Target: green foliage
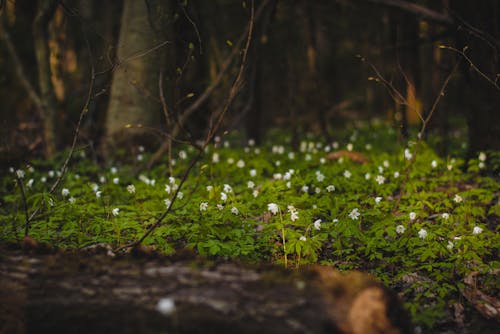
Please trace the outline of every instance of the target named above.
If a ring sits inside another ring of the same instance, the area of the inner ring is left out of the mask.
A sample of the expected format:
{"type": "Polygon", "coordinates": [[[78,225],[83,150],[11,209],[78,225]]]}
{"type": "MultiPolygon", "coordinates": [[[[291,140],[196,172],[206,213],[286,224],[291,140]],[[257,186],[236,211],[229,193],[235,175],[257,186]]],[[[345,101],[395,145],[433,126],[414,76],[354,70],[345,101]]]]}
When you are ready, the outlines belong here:
{"type": "MultiPolygon", "coordinates": [[[[0,180],[2,199],[0,222],[0,239],[14,241],[23,238],[25,223],[24,203],[15,175],[19,174],[25,191],[28,214],[41,207],[30,226],[29,234],[34,238],[59,247],[82,248],[102,241],[117,247],[139,239],[171,204],[172,208],[161,225],[143,241],[168,254],[182,247],[191,248],[204,255],[259,261],[272,261],[292,266],[315,263],[331,265],[342,270],[355,269],[370,271],[385,283],[401,291],[416,322],[430,327],[445,306],[458,300],[464,277],[473,272],[485,273],[498,267],[498,221],[500,217],[498,171],[500,153],[486,152],[465,164],[460,155],[440,158],[426,144],[411,143],[400,145],[393,130],[374,124],[348,134],[337,142],[323,143],[307,138],[295,152],[280,135],[263,147],[255,147],[252,142],[243,147],[232,148],[230,143],[216,140],[180,189],[181,176],[196,153],[191,147],[181,147],[175,152],[174,175],[168,177],[163,166],[133,177],[134,164],[100,168],[82,154],[73,163],[58,190],[49,195],[50,187],[57,177],[57,172],[49,170],[61,162],[33,162],[31,167],[12,171],[0,180]],[[328,152],[346,148],[363,155],[370,161],[365,164],[354,162],[346,155],[334,160],[328,158],[328,152]]],[[[137,160],[148,159],[148,153],[141,152],[137,160]]]]}

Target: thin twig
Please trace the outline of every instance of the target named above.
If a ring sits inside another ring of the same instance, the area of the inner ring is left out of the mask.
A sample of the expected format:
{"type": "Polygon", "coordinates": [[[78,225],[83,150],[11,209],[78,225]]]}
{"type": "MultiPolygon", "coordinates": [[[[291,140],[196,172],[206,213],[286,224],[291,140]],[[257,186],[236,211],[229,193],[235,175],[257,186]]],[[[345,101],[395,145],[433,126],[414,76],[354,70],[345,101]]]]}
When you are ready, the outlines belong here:
{"type": "Polygon", "coordinates": [[[468,48],[466,45],[463,50],[459,50],[455,48],[448,46],[442,45],[438,48],[449,50],[457,53],[460,55],[467,61],[471,68],[475,71],[488,82],[494,86],[497,90],[500,90],[500,86],[497,81],[500,76],[500,74],[497,74],[497,76],[496,80],[493,80],[487,75],[479,69],[465,52],[466,52],[468,48]]]}

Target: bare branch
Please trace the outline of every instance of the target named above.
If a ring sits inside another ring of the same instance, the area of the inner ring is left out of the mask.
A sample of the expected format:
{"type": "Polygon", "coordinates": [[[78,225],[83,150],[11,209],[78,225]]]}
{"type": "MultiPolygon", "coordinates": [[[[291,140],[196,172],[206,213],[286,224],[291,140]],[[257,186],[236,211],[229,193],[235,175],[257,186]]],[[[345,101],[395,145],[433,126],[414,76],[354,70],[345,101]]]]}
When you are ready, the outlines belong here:
{"type": "Polygon", "coordinates": [[[455,24],[453,18],[448,15],[437,12],[423,6],[417,4],[402,0],[366,0],[373,3],[384,5],[390,7],[396,8],[403,11],[414,14],[422,19],[431,21],[442,24],[449,25],[455,24]]]}

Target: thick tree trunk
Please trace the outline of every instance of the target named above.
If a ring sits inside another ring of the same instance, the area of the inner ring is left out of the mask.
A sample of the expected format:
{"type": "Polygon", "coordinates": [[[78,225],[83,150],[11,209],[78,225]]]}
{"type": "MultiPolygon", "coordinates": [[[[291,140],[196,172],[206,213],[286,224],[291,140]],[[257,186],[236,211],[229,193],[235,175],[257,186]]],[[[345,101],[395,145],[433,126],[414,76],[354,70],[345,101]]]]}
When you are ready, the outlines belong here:
{"type": "Polygon", "coordinates": [[[134,142],[151,146],[151,139],[155,134],[153,128],[159,128],[163,122],[158,87],[158,80],[159,74],[168,58],[168,51],[172,49],[171,30],[174,18],[173,11],[169,0],[151,0],[145,1],[127,0],[124,4],[117,55],[118,66],[114,72],[106,123],[106,147],[108,151],[115,147],[130,144],[134,142]]]}
{"type": "Polygon", "coordinates": [[[33,25],[33,31],[36,57],[38,68],[38,81],[43,113],[43,133],[45,148],[45,156],[50,157],[56,152],[56,129],[55,125],[56,107],[56,97],[51,79],[50,58],[50,54],[48,42],[48,26],[58,4],[58,0],[39,0],[36,16],[33,25]]]}
{"type": "Polygon", "coordinates": [[[113,258],[104,254],[66,253],[43,255],[24,254],[19,251],[2,250],[0,262],[0,331],[11,333],[238,333],[319,333],[382,334],[410,333],[408,318],[394,294],[370,277],[357,271],[345,275],[325,267],[313,267],[294,272],[275,267],[258,268],[227,263],[215,263],[197,260],[170,261],[164,258],[144,260],[127,256],[113,258]]]}

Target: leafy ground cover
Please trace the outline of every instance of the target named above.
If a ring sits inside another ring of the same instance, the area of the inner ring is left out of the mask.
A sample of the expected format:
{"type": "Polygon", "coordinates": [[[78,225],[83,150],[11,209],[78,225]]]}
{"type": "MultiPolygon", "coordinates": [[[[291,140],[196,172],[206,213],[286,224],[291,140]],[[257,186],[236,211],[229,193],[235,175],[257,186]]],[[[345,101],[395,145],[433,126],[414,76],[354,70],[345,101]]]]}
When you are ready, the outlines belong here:
{"type": "Polygon", "coordinates": [[[337,141],[329,143],[318,141],[312,136],[307,136],[296,151],[292,149],[286,136],[281,133],[271,134],[268,144],[257,147],[252,140],[244,144],[237,135],[218,138],[209,146],[184,183],[183,175],[197,152],[192,146],[178,147],[174,154],[171,176],[165,165],[136,173],[150,155],[139,146],[123,152],[128,158],[111,166],[98,166],[84,149],[77,153],[56,192],[48,191],[60,173],[61,161],[33,161],[27,166],[13,166],[1,180],[0,239],[17,242],[27,233],[33,238],[57,247],[82,248],[103,242],[117,248],[140,239],[170,206],[167,216],[144,240],[142,244],[154,246],[159,252],[169,254],[186,247],[208,256],[279,263],[290,268],[317,263],[345,270],[357,269],[369,272],[401,293],[416,324],[422,328],[437,326],[447,311],[452,310],[456,321],[463,317],[462,305],[472,308],[476,300],[465,301],[470,278],[485,296],[498,296],[499,192],[498,174],[500,163],[500,152],[482,152],[475,158],[464,162],[465,148],[458,140],[450,156],[438,157],[429,143],[412,141],[401,144],[395,131],[380,123],[374,122],[338,135],[337,141]]]}

